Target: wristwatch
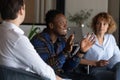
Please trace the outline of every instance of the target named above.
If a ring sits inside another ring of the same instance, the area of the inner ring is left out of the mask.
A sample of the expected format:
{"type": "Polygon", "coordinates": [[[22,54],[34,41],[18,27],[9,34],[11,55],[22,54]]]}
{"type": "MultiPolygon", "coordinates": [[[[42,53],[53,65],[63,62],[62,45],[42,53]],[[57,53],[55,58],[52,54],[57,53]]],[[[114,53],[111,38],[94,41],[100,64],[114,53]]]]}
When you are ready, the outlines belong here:
{"type": "Polygon", "coordinates": [[[68,51],[63,50],[63,52],[62,52],[65,56],[66,57],[71,57],[72,56],[70,52],[68,51]]]}
{"type": "Polygon", "coordinates": [[[79,51],[79,53],[84,54],[87,52],[83,52],[80,48],[79,51]]]}

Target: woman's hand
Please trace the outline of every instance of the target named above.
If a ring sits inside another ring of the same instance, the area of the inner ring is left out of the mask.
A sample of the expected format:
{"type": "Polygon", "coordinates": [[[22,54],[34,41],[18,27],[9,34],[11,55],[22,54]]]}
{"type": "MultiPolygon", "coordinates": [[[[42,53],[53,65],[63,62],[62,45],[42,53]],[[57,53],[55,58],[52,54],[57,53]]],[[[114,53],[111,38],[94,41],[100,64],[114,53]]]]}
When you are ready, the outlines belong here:
{"type": "Polygon", "coordinates": [[[96,66],[99,66],[100,67],[108,65],[109,61],[108,63],[108,60],[101,60],[96,62],[96,66]]]}

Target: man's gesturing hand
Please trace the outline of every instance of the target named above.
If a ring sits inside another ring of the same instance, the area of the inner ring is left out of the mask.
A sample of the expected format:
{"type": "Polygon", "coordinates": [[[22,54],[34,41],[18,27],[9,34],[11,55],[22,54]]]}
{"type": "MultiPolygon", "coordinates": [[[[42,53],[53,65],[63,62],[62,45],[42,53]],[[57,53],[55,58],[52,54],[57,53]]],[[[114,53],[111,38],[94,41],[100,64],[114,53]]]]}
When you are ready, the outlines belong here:
{"type": "Polygon", "coordinates": [[[92,46],[95,42],[95,35],[93,33],[91,34],[88,33],[86,37],[84,39],[83,37],[83,41],[82,39],[80,43],[80,48],[82,52],[86,52],[90,49],[89,48],[93,47],[92,46]]]}
{"type": "Polygon", "coordinates": [[[66,46],[64,50],[68,52],[71,52],[73,48],[74,42],[74,34],[72,34],[72,36],[71,34],[67,40],[66,45],[66,46]]]}

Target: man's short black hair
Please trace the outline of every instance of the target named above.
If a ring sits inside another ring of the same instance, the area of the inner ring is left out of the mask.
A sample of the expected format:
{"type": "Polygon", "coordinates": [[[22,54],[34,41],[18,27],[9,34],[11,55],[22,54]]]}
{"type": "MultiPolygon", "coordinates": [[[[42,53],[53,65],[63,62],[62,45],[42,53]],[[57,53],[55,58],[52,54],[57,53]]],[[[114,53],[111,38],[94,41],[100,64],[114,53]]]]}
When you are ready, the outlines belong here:
{"type": "Polygon", "coordinates": [[[63,13],[57,10],[49,10],[46,14],[45,21],[48,28],[48,24],[53,21],[56,16],[56,15],[60,14],[64,14],[63,13]]]}

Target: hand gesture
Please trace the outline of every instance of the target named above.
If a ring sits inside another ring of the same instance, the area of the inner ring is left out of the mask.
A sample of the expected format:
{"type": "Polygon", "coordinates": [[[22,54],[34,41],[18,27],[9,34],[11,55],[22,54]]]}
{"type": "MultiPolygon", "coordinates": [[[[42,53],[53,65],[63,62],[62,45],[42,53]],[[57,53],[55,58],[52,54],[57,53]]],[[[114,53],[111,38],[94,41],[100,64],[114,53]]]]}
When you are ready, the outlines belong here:
{"type": "Polygon", "coordinates": [[[95,41],[95,35],[93,33],[91,34],[88,33],[85,39],[84,37],[83,39],[80,43],[80,48],[82,52],[86,52],[90,49],[88,48],[91,48],[95,41]]]}
{"type": "Polygon", "coordinates": [[[71,52],[73,48],[74,42],[74,34],[72,34],[72,36],[71,34],[67,40],[66,45],[64,50],[68,52],[71,52]]]}

